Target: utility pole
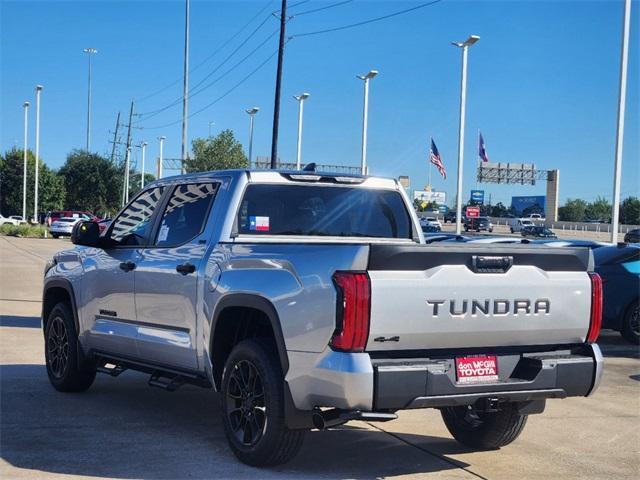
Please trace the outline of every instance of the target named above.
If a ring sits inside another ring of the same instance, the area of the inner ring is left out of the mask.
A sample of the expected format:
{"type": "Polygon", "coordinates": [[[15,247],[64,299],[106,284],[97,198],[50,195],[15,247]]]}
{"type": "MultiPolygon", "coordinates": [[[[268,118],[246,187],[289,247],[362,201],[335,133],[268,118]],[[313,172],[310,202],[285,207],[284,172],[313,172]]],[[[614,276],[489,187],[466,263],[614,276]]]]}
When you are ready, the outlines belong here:
{"type": "Polygon", "coordinates": [[[158,179],[162,178],[163,162],[163,150],[164,140],[167,138],[164,136],[160,136],[159,138],[158,136],[159,144],[159,154],[157,170],[157,179],[158,179]]]}
{"type": "Polygon", "coordinates": [[[300,95],[294,96],[294,99],[298,101],[299,104],[298,117],[297,147],[296,166],[296,170],[300,170],[301,166],[301,155],[302,137],[302,133],[303,115],[304,101],[311,95],[308,93],[303,93],[300,95]]]}
{"type": "Polygon", "coordinates": [[[23,159],[24,163],[23,168],[23,201],[22,218],[25,222],[27,220],[26,211],[27,187],[27,172],[28,150],[28,109],[31,103],[27,102],[23,102],[24,112],[24,140],[23,159]]]}
{"type": "Polygon", "coordinates": [[[271,162],[271,169],[275,169],[277,165],[278,135],[280,104],[282,73],[283,57],[285,40],[286,14],[287,0],[282,0],[280,15],[280,31],[279,42],[278,59],[276,81],[275,92],[274,111],[272,135],[271,162]]]}
{"type": "Polygon", "coordinates": [[[463,174],[464,140],[465,122],[466,100],[467,66],[468,48],[479,40],[479,36],[472,35],[464,42],[452,42],[453,45],[462,49],[462,65],[461,82],[460,105],[459,131],[458,152],[458,165],[456,207],[456,234],[460,235],[461,231],[462,198],[463,174]]]}
{"type": "Polygon", "coordinates": [[[92,67],[92,55],[98,53],[97,49],[93,48],[86,48],[82,51],[88,55],[88,85],[87,108],[87,120],[86,143],[86,151],[88,152],[90,149],[91,123],[91,89],[92,67]]]}
{"type": "Polygon", "coordinates": [[[142,141],[140,146],[141,148],[141,187],[139,188],[143,189],[144,188],[145,176],[145,160],[146,146],[149,144],[145,141],[142,141]]]}
{"type": "Polygon", "coordinates": [[[185,162],[187,159],[187,142],[188,102],[189,70],[189,27],[190,5],[190,0],[186,0],[185,17],[185,34],[184,57],[183,90],[183,104],[182,127],[181,167],[181,173],[184,174],[185,170],[185,162]]]}
{"type": "Polygon", "coordinates": [[[38,214],[38,204],[39,160],[40,138],[40,97],[43,86],[38,84],[36,87],[36,127],[35,140],[36,144],[35,147],[35,176],[34,199],[34,223],[39,223],[38,214]]]}
{"type": "Polygon", "coordinates": [[[617,126],[613,188],[612,217],[611,242],[616,244],[618,240],[621,173],[623,146],[626,94],[629,41],[630,20],[631,0],[625,0],[623,20],[623,34],[621,50],[621,60],[618,111],[617,118],[617,126]]]}
{"type": "Polygon", "coordinates": [[[131,101],[129,119],[127,130],[126,151],[125,164],[124,179],[123,188],[122,203],[123,207],[128,202],[129,190],[129,164],[130,158],[131,136],[131,132],[132,120],[134,108],[134,100],[131,101]]]}
{"type": "Polygon", "coordinates": [[[113,144],[111,155],[111,162],[113,163],[115,156],[115,151],[118,140],[117,137],[120,121],[120,112],[118,112],[117,117],[115,129],[114,133],[113,144]]]}

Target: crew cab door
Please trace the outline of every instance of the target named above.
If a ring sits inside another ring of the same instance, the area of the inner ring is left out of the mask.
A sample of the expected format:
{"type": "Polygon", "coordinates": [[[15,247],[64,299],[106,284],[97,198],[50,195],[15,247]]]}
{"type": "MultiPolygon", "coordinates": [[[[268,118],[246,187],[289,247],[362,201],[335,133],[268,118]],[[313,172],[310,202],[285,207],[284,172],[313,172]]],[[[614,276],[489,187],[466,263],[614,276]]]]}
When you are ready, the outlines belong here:
{"type": "Polygon", "coordinates": [[[219,184],[214,182],[178,184],[168,195],[163,207],[154,236],[148,247],[143,249],[136,270],[136,308],[138,324],[137,346],[141,358],[153,363],[190,369],[197,369],[196,335],[198,274],[207,245],[206,224],[219,184]]]}
{"type": "Polygon", "coordinates": [[[136,341],[137,336],[135,298],[135,272],[153,223],[154,213],[161,199],[164,187],[157,187],[146,190],[136,197],[121,213],[114,221],[107,233],[106,249],[99,249],[84,262],[84,277],[81,283],[83,290],[83,298],[88,299],[84,316],[89,344],[91,349],[133,357],[137,356],[136,341]]]}

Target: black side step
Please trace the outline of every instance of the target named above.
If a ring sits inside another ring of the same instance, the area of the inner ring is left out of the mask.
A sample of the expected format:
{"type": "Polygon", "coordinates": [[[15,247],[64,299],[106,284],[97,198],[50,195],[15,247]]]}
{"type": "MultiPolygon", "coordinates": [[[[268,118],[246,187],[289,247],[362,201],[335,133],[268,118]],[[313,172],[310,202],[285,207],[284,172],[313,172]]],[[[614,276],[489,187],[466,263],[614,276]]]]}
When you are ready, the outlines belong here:
{"type": "Polygon", "coordinates": [[[164,372],[160,371],[154,371],[151,375],[148,381],[148,385],[154,387],[160,388],[170,392],[174,392],[188,381],[184,376],[180,375],[176,375],[168,374],[164,372]]]}
{"type": "Polygon", "coordinates": [[[96,371],[100,373],[105,373],[113,377],[117,377],[128,368],[120,363],[115,364],[107,361],[107,362],[101,364],[101,365],[97,366],[96,371]],[[108,367],[107,365],[113,365],[112,367],[108,367]]]}

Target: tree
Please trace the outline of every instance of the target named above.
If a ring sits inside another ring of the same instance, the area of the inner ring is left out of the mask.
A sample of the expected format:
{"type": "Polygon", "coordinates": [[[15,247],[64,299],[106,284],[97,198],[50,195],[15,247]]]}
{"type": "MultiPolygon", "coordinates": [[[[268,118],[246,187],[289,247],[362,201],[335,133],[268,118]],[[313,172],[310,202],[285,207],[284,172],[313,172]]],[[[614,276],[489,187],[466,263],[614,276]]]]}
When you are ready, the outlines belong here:
{"type": "Polygon", "coordinates": [[[620,222],[624,224],[631,225],[640,225],[640,200],[636,197],[628,197],[622,201],[620,207],[620,222]]]}
{"type": "Polygon", "coordinates": [[[492,206],[491,207],[490,216],[497,217],[506,217],[509,212],[509,209],[501,202],[499,202],[492,206]]]}
{"type": "MultiPolygon", "coordinates": [[[[24,151],[14,147],[0,157],[0,209],[3,215],[21,215],[23,202],[23,179],[24,151]]],[[[48,168],[40,158],[38,181],[39,199],[38,206],[41,212],[63,208],[65,193],[64,184],[54,171],[48,168]]],[[[34,196],[35,155],[28,149],[27,154],[27,217],[33,217],[34,196]]]]}
{"type": "Polygon", "coordinates": [[[193,140],[192,146],[194,157],[185,162],[185,169],[188,173],[205,171],[244,168],[248,167],[249,163],[247,158],[243,151],[242,146],[235,138],[231,130],[224,130],[215,137],[203,138],[197,138],[193,140]]]}
{"type": "MultiPolygon", "coordinates": [[[[137,194],[137,192],[141,190],[141,176],[140,172],[130,172],[130,183],[129,187],[130,193],[129,197],[131,198],[137,194]]],[[[145,185],[155,181],[155,176],[149,173],[145,173],[145,185]]]]}
{"type": "Polygon", "coordinates": [[[82,150],[74,150],[68,155],[65,163],[59,171],[59,175],[64,179],[66,190],[66,207],[71,208],[90,211],[96,213],[116,210],[120,207],[123,178],[122,169],[108,159],[100,155],[82,150]]]}
{"type": "Polygon", "coordinates": [[[558,209],[559,219],[562,221],[581,222],[585,220],[585,214],[587,206],[587,202],[581,199],[568,199],[564,206],[563,206],[558,209]]]}
{"type": "Polygon", "coordinates": [[[595,201],[588,204],[586,208],[585,213],[586,219],[591,220],[595,220],[610,221],[611,217],[611,213],[612,207],[610,203],[603,197],[599,197],[595,201]]]}

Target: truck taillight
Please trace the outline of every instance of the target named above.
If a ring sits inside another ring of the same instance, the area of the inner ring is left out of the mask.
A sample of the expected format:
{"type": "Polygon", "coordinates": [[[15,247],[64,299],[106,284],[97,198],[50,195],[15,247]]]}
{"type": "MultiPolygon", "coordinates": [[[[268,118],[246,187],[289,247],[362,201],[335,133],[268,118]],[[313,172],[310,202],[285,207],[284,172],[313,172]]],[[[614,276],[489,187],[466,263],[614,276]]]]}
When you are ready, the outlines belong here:
{"type": "Polygon", "coordinates": [[[602,278],[596,273],[589,273],[591,281],[591,311],[590,324],[587,336],[586,343],[594,343],[597,339],[600,333],[602,322],[603,295],[602,290],[602,278]]]}
{"type": "Polygon", "coordinates": [[[370,280],[367,272],[335,272],[333,280],[337,290],[337,316],[336,329],[330,343],[331,348],[335,350],[353,352],[364,352],[369,332],[370,312],[370,280]]]}

